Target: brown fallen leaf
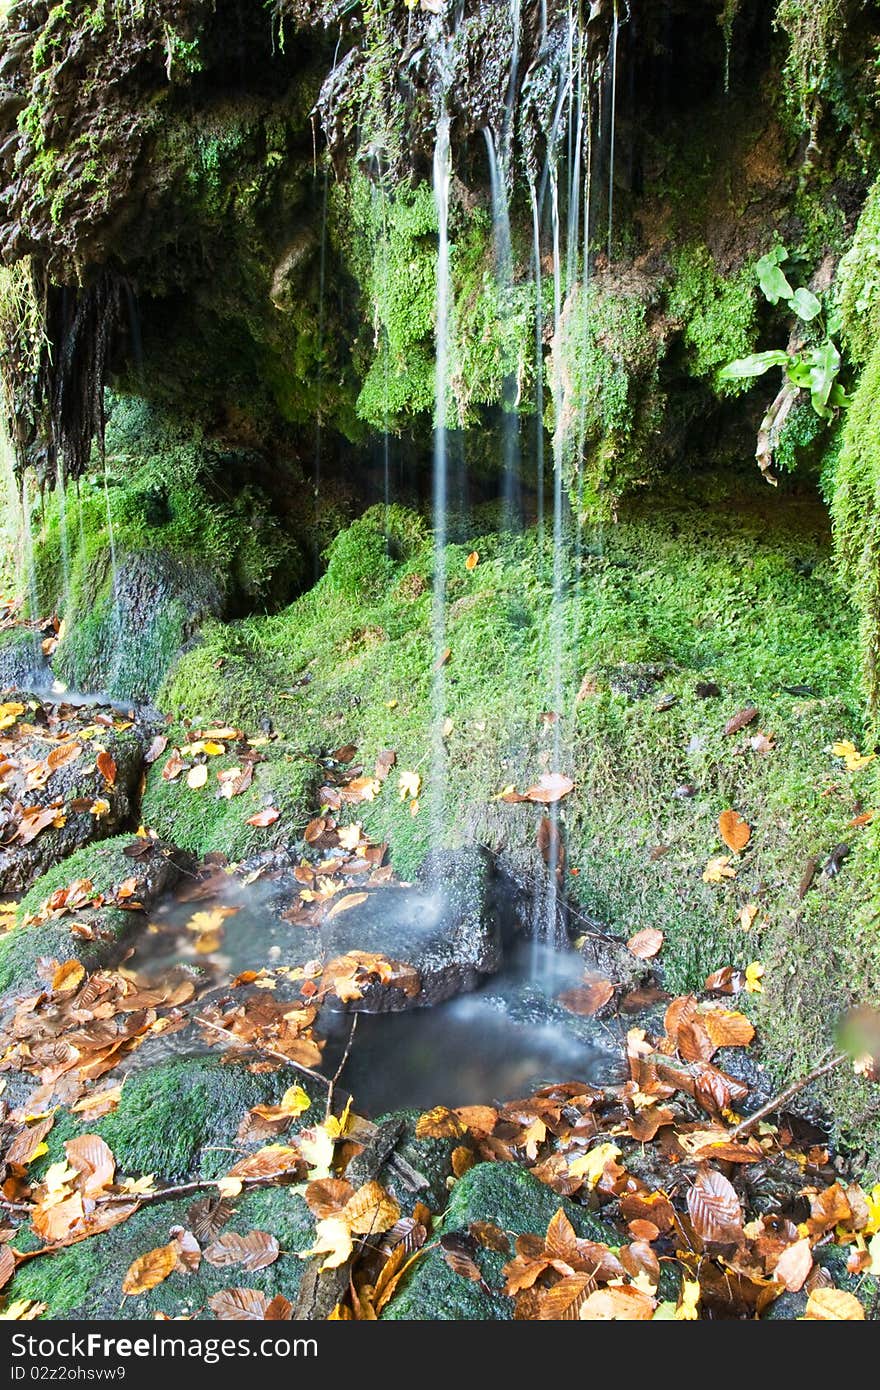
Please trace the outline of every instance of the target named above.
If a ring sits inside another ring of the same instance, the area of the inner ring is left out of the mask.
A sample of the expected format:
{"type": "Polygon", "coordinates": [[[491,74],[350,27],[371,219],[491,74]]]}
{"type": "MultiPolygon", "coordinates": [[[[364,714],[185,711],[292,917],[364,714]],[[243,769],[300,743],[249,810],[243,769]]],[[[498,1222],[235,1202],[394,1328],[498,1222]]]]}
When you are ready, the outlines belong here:
{"type": "Polygon", "coordinates": [[[739,732],[753,722],[758,716],[758,709],[754,706],[748,706],[739,711],[728,720],[724,727],[724,733],[729,736],[739,732]]]}
{"type": "Polygon", "coordinates": [[[688,1211],[696,1233],[704,1241],[721,1244],[737,1243],[742,1237],[742,1208],[735,1190],[729,1180],[720,1173],[713,1170],[705,1170],[698,1173],[693,1186],[689,1190],[687,1199],[688,1211]]]}
{"type": "Polygon", "coordinates": [[[246,818],[246,824],[261,828],[267,827],[273,824],[280,818],[281,812],[275,808],[271,807],[263,810],[250,817],[246,818]]]}
{"type": "Polygon", "coordinates": [[[559,773],[544,773],[538,780],[536,784],[528,788],[523,795],[523,799],[540,804],[554,804],[566,797],[573,790],[575,783],[570,777],[559,773]]]}
{"type": "Polygon", "coordinates": [[[559,996],[559,1002],[570,1012],[586,1017],[592,1017],[612,999],[616,987],[608,980],[598,979],[587,983],[583,986],[566,991],[559,996]]]}
{"type": "Polygon", "coordinates": [[[204,1252],[204,1257],[207,1262],[217,1267],[225,1267],[239,1263],[245,1270],[254,1271],[267,1267],[278,1258],[280,1251],[279,1243],[274,1235],[261,1231],[252,1231],[243,1236],[235,1232],[223,1232],[204,1252]]]}
{"type": "Polygon", "coordinates": [[[730,849],[737,853],[741,852],[748,844],[751,837],[751,830],[748,824],[738,812],[729,808],[721,813],[718,821],[721,838],[730,849]]]}
{"type": "Polygon", "coordinates": [[[267,1295],[260,1290],[249,1288],[233,1288],[220,1291],[209,1298],[208,1303],[218,1320],[265,1320],[270,1303],[267,1295]]]}
{"type": "Polygon", "coordinates": [[[115,761],[111,754],[107,751],[103,751],[98,753],[96,760],[97,767],[103,778],[106,785],[111,788],[115,783],[117,772],[117,766],[115,761]]]}
{"type": "Polygon", "coordinates": [[[174,1242],[147,1252],[132,1263],[125,1275],[122,1285],[123,1295],[135,1296],[150,1290],[165,1280],[173,1271],[177,1263],[177,1250],[174,1242]]]}
{"type": "Polygon", "coordinates": [[[50,770],[54,772],[79,758],[83,751],[81,743],[69,742],[60,745],[52,749],[47,756],[46,762],[50,770]]]}
{"type": "Polygon", "coordinates": [[[627,943],[627,948],[635,958],[646,960],[655,957],[661,949],[664,941],[664,933],[656,928],[645,928],[632,936],[627,943]]]}

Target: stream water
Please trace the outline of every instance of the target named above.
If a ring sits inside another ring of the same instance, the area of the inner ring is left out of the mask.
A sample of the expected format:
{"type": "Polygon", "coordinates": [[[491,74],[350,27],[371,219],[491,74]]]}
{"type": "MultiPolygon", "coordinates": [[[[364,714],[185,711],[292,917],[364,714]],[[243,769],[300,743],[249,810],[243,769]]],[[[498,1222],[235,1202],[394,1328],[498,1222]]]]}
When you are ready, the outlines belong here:
{"type": "MultiPolygon", "coordinates": [[[[562,1080],[620,1082],[623,1050],[620,1027],[570,1015],[559,1002],[559,995],[583,982],[584,963],[577,951],[538,946],[538,970],[534,945],[505,931],[509,941],[499,972],[484,979],[478,989],[431,1007],[417,1007],[389,1013],[359,1013],[354,1040],[340,1080],[341,1087],[353,1095],[359,1112],[372,1118],[392,1108],[485,1103],[528,1095],[541,1084],[562,1080]]],[[[148,981],[163,981],[181,970],[198,979],[206,1003],[227,993],[229,981],[243,971],[274,970],[334,954],[332,923],[316,931],[288,925],[277,915],[284,896],[275,883],[245,885],[221,872],[213,881],[214,895],[184,901],[172,896],[158,905],[136,941],[127,965],[148,981]],[[230,912],[209,939],[194,929],[200,910],[214,911],[221,905],[230,912]]],[[[382,889],[380,930],[401,957],[416,957],[443,924],[445,901],[438,891],[382,889]]],[[[137,1071],[168,1058],[218,1054],[192,1023],[183,1030],[146,1042],[125,1065],[137,1071]]],[[[341,1062],[351,1027],[351,1014],[324,1006],[316,1033],[327,1040],[321,1070],[332,1076],[341,1062]]],[[[282,968],[271,997],[300,1001],[299,979],[285,976],[282,968]]],[[[500,906],[512,916],[512,902],[500,906]]]]}

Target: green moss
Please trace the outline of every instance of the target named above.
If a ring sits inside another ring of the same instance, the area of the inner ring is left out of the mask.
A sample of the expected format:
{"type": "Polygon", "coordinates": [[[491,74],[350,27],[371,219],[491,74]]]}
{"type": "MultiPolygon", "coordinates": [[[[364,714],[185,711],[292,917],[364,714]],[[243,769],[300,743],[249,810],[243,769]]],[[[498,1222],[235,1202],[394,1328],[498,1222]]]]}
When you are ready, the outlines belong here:
{"type": "Polygon", "coordinates": [[[193,423],[173,423],[141,402],[117,400],[110,419],[106,472],[50,495],[34,525],[35,588],[40,613],[57,611],[64,619],[63,635],[52,662],[57,675],[73,688],[104,691],[120,699],[148,699],[155,693],[174,657],[204,617],[223,608],[271,602],[276,595],[287,598],[304,570],[303,552],[294,536],[284,535],[266,497],[255,486],[240,487],[232,498],[223,481],[233,466],[247,467],[247,457],[224,455],[193,423]]]}
{"type": "Polygon", "coordinates": [[[131,836],[119,836],[81,849],[42,875],[20,902],[17,915],[19,925],[0,938],[0,992],[14,988],[23,991],[35,983],[37,966],[40,958],[78,959],[89,969],[99,968],[137,922],[132,913],[111,908],[101,910],[99,921],[101,938],[92,942],[72,936],[69,925],[76,918],[64,918],[38,926],[21,926],[26,917],[37,912],[52,893],[78,879],[91,878],[95,894],[108,894],[132,873],[132,862],[122,851],[131,841],[131,836]]]}
{"type": "Polygon", "coordinates": [[[708,377],[719,394],[731,391],[731,387],[743,389],[743,383],[724,384],[718,381],[718,371],[732,360],[747,356],[755,347],[758,329],[754,271],[749,264],[728,277],[719,273],[710,252],[704,246],[692,245],[682,250],[675,260],[674,275],[668,299],[669,314],[682,323],[682,339],[687,353],[689,372],[696,377],[708,377]]]}
{"type": "Polygon", "coordinates": [[[215,1267],[203,1260],[196,1274],[175,1273],[155,1289],[126,1300],[120,1291],[124,1275],[136,1256],[169,1241],[172,1226],[188,1227],[187,1213],[192,1199],[144,1207],[120,1226],[46,1257],[32,1260],[21,1265],[9,1293],[12,1298],[27,1298],[49,1303],[49,1316],[75,1318],[125,1318],[148,1319],[160,1311],[171,1317],[193,1315],[213,1317],[207,1303],[212,1294],[229,1287],[244,1286],[265,1291],[269,1298],[280,1292],[294,1302],[304,1266],[296,1253],[309,1248],[313,1240],[313,1222],[303,1199],[282,1187],[252,1193],[238,1199],[235,1212],[224,1229],[245,1234],[255,1229],[274,1233],[283,1251],[279,1259],[262,1271],[243,1273],[215,1267]]]}
{"type": "MultiPolygon", "coordinates": [[[[443,1232],[466,1230],[472,1221],[491,1221],[512,1237],[528,1232],[544,1235],[552,1217],[561,1206],[580,1237],[615,1244],[613,1231],[575,1203],[560,1197],[516,1163],[479,1163],[455,1184],[441,1227],[443,1232]]],[[[476,1258],[490,1292],[452,1272],[436,1246],[414,1265],[383,1314],[388,1320],[505,1320],[513,1318],[513,1301],[503,1294],[502,1267],[510,1257],[481,1249],[476,1258]]]]}
{"type": "Polygon", "coordinates": [[[303,1084],[313,1099],[313,1107],[294,1122],[291,1132],[314,1120],[318,1104],[322,1118],[325,1092],[293,1069],[253,1074],[243,1062],[225,1064],[217,1055],[199,1055],[173,1060],[132,1072],[126,1079],[118,1109],[100,1119],[83,1122],[67,1112],[60,1111],[48,1138],[49,1152],[41,1162],[46,1165],[63,1158],[63,1143],[79,1133],[99,1133],[114,1153],[120,1175],[156,1174],[158,1181],[221,1176],[249,1147],[236,1140],[238,1128],[249,1109],[258,1104],[277,1104],[284,1092],[295,1082],[303,1084]]]}
{"type": "Polygon", "coordinates": [[[826,482],[830,493],[830,504],[840,569],[859,615],[860,650],[864,689],[875,728],[880,718],[880,343],[875,343],[872,354],[863,372],[846,417],[840,449],[826,482]]]}
{"type": "MultiPolygon", "coordinates": [[[[256,765],[250,788],[233,798],[221,798],[214,775],[227,767],[240,765],[230,756],[211,758],[209,783],[203,788],[194,790],[187,786],[185,777],[169,782],[161,776],[164,757],[150,771],[140,813],[145,826],[199,857],[210,852],[223,852],[231,862],[238,862],[252,854],[289,844],[300,838],[311,815],[317,771],[316,762],[295,743],[278,742],[267,746],[262,750],[267,760],[256,765]],[[267,828],[247,824],[247,819],[271,806],[281,813],[279,819],[267,828]]],[[[171,738],[181,744],[188,742],[191,735],[184,729],[170,730],[171,738]]],[[[201,707],[205,716],[223,713],[201,707]]]]}
{"type": "Polygon", "coordinates": [[[657,472],[656,440],[666,403],[658,380],[662,335],[654,330],[646,301],[637,294],[620,293],[594,282],[587,287],[576,286],[566,305],[551,368],[551,385],[557,446],[565,457],[572,494],[582,512],[608,516],[622,492],[644,484],[657,472]]]}
{"type": "Polygon", "coordinates": [[[838,302],[842,315],[845,346],[851,358],[861,366],[866,364],[874,349],[880,324],[880,180],[869,193],[850,247],[840,264],[836,281],[838,302]]]}

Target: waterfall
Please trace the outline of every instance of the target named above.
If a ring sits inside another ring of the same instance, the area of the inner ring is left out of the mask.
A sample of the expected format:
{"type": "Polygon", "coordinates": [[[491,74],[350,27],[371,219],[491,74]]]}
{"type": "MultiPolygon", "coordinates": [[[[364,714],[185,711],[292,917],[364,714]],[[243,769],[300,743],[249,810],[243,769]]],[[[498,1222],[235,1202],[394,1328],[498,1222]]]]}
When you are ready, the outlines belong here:
{"type": "Polygon", "coordinates": [[[27,592],[31,621],[35,624],[32,637],[34,669],[39,670],[43,660],[40,634],[36,625],[40,615],[40,606],[36,574],[30,505],[27,493],[27,479],[22,477],[19,497],[21,524],[21,547],[19,565],[18,583],[20,590],[27,592]]]}
{"type": "Polygon", "coordinates": [[[448,476],[447,399],[449,383],[449,319],[450,302],[449,241],[449,199],[451,175],[450,119],[444,108],[438,120],[433,162],[433,187],[438,223],[438,249],[436,287],[436,348],[433,497],[434,562],[432,618],[432,634],[435,657],[433,673],[432,712],[432,776],[433,843],[438,846],[444,840],[446,791],[446,751],[444,737],[446,698],[445,656],[446,648],[446,563],[448,476]]]}
{"type": "Polygon", "coordinates": [[[535,300],[535,385],[536,407],[536,470],[538,553],[543,556],[544,530],[544,428],[543,424],[544,402],[543,357],[543,292],[541,258],[540,217],[537,192],[534,182],[529,185],[532,211],[535,300]]]}
{"type": "MultiPolygon", "coordinates": [[[[506,171],[500,164],[492,132],[487,127],[484,132],[489,162],[493,217],[496,277],[499,295],[502,337],[509,341],[509,321],[512,308],[513,264],[506,171]]],[[[521,525],[522,513],[517,405],[518,387],[518,371],[505,377],[502,388],[502,496],[504,525],[512,531],[521,525]]]]}

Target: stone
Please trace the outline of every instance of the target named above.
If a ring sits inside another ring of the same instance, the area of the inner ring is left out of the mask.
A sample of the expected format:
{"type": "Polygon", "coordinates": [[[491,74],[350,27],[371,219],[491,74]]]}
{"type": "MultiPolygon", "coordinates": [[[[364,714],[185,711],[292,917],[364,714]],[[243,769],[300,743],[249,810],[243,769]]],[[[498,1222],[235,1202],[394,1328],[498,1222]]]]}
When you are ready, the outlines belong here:
{"type": "Polygon", "coordinates": [[[366,902],[328,921],[321,930],[322,952],[325,960],[356,950],[374,953],[412,965],[419,973],[422,988],[417,996],[408,996],[398,988],[377,983],[369,985],[361,998],[345,1005],[346,1009],[371,1012],[397,1011],[408,1008],[434,1005],[477,987],[483,979],[497,971],[502,959],[500,927],[487,899],[492,861],[479,849],[436,852],[428,857],[412,886],[382,888],[370,894],[366,902]]]}

